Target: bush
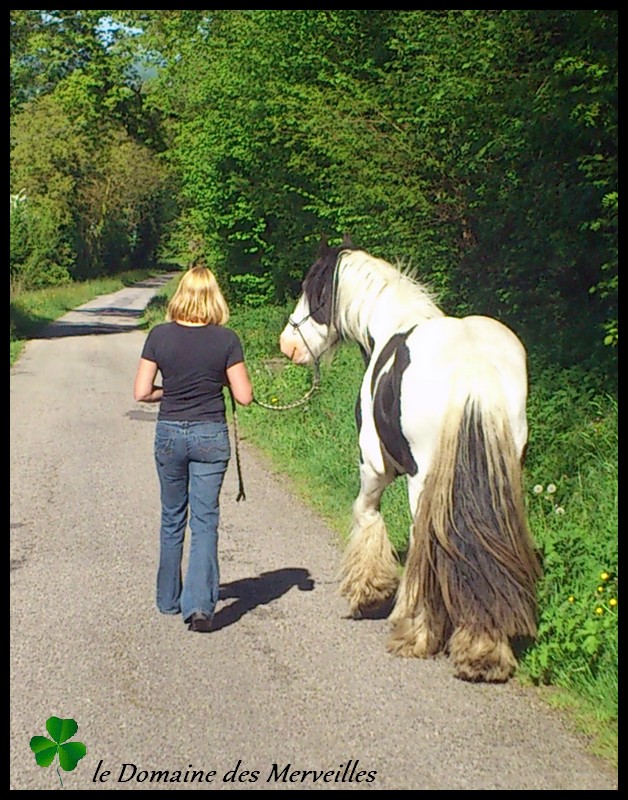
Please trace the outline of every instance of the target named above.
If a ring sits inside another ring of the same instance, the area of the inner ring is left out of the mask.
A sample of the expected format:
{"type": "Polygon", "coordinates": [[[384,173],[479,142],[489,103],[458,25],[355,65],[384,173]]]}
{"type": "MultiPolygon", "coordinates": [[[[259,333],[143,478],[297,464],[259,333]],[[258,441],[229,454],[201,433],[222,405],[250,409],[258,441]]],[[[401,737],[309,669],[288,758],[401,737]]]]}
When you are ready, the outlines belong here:
{"type": "Polygon", "coordinates": [[[18,285],[26,290],[66,284],[71,280],[70,269],[74,256],[72,248],[64,238],[62,225],[50,207],[43,203],[34,203],[25,199],[11,203],[10,218],[10,277],[12,286],[18,285]]]}

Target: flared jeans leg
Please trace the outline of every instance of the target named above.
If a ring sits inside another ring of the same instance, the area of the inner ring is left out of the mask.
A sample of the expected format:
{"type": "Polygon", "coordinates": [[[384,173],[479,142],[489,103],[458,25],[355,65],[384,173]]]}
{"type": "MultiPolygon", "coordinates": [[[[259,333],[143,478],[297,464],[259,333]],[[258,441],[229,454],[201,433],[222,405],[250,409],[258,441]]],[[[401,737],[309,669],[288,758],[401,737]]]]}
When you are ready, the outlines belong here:
{"type": "Polygon", "coordinates": [[[182,587],[182,573],[181,569],[184,541],[188,515],[188,472],[187,461],[182,452],[184,443],[177,440],[174,427],[169,430],[158,423],[155,439],[155,459],[160,484],[161,504],[160,549],[157,576],[156,598],[159,611],[165,614],[176,614],[181,612],[180,602],[182,587]]]}
{"type": "Polygon", "coordinates": [[[185,620],[198,610],[212,616],[219,597],[220,576],[218,554],[219,497],[226,469],[226,462],[204,462],[192,461],[189,466],[190,489],[189,493],[190,515],[189,519],[190,533],[190,547],[188,563],[181,599],[181,609],[185,620]]]}

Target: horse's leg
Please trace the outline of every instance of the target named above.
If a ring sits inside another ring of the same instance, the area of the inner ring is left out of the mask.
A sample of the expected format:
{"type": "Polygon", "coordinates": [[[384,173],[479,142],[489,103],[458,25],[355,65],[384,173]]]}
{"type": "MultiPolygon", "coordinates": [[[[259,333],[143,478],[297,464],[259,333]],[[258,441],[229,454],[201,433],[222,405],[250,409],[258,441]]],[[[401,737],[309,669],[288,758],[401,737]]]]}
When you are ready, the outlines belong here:
{"type": "Polygon", "coordinates": [[[377,472],[367,462],[360,466],[361,485],[360,492],[353,505],[353,524],[351,534],[344,552],[341,573],[340,593],[348,601],[351,615],[358,618],[364,611],[378,607],[394,595],[398,582],[398,562],[391,545],[385,523],[380,511],[380,500],[385,489],[394,479],[395,475],[393,471],[377,472]]]}
{"type": "Polygon", "coordinates": [[[415,526],[416,514],[425,479],[426,460],[421,460],[423,468],[417,475],[408,478],[408,489],[409,503],[413,519],[410,529],[406,562],[393,609],[389,618],[393,627],[387,643],[387,650],[397,656],[408,657],[425,658],[436,654],[444,649],[449,628],[449,619],[439,591],[430,593],[433,599],[427,607],[424,589],[425,575],[421,578],[420,562],[427,554],[420,552],[420,543],[421,537],[416,535],[415,526]]]}

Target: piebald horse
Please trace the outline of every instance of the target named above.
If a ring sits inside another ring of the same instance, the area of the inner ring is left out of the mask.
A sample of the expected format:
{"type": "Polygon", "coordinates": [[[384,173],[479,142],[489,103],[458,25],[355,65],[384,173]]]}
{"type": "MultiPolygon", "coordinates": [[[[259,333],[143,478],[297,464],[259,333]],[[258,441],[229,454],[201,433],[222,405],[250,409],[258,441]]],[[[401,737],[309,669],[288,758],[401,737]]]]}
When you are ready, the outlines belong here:
{"type": "Polygon", "coordinates": [[[340,571],[340,589],[354,618],[392,601],[391,626],[387,649],[398,656],[425,658],[444,653],[450,657],[455,677],[469,681],[506,682],[517,669],[514,639],[536,637],[536,588],[540,567],[527,523],[522,484],[522,468],[527,439],[527,363],[525,347],[508,327],[486,316],[446,317],[429,291],[406,272],[352,244],[346,235],[340,247],[330,247],[323,237],[317,259],[306,274],[296,307],[280,337],[280,350],[296,364],[311,365],[346,339],[359,343],[366,367],[356,407],[360,454],[360,491],[353,505],[353,522],[340,571]],[[379,506],[384,489],[400,475],[405,475],[412,520],[404,570],[392,548],[379,506]]]}

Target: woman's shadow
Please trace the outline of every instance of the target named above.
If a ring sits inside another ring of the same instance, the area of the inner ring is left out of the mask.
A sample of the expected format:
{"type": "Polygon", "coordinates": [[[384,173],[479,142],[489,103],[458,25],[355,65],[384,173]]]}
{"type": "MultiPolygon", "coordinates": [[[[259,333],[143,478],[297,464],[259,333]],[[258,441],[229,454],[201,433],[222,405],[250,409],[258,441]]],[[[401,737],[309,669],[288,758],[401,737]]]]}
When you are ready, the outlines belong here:
{"type": "Polygon", "coordinates": [[[258,577],[242,579],[220,586],[220,600],[236,599],[232,603],[218,610],[214,617],[213,630],[219,630],[236,622],[248,612],[259,606],[267,604],[277,599],[295,586],[301,591],[313,591],[315,584],[308,570],[301,568],[285,568],[277,570],[261,573],[258,577]]]}

